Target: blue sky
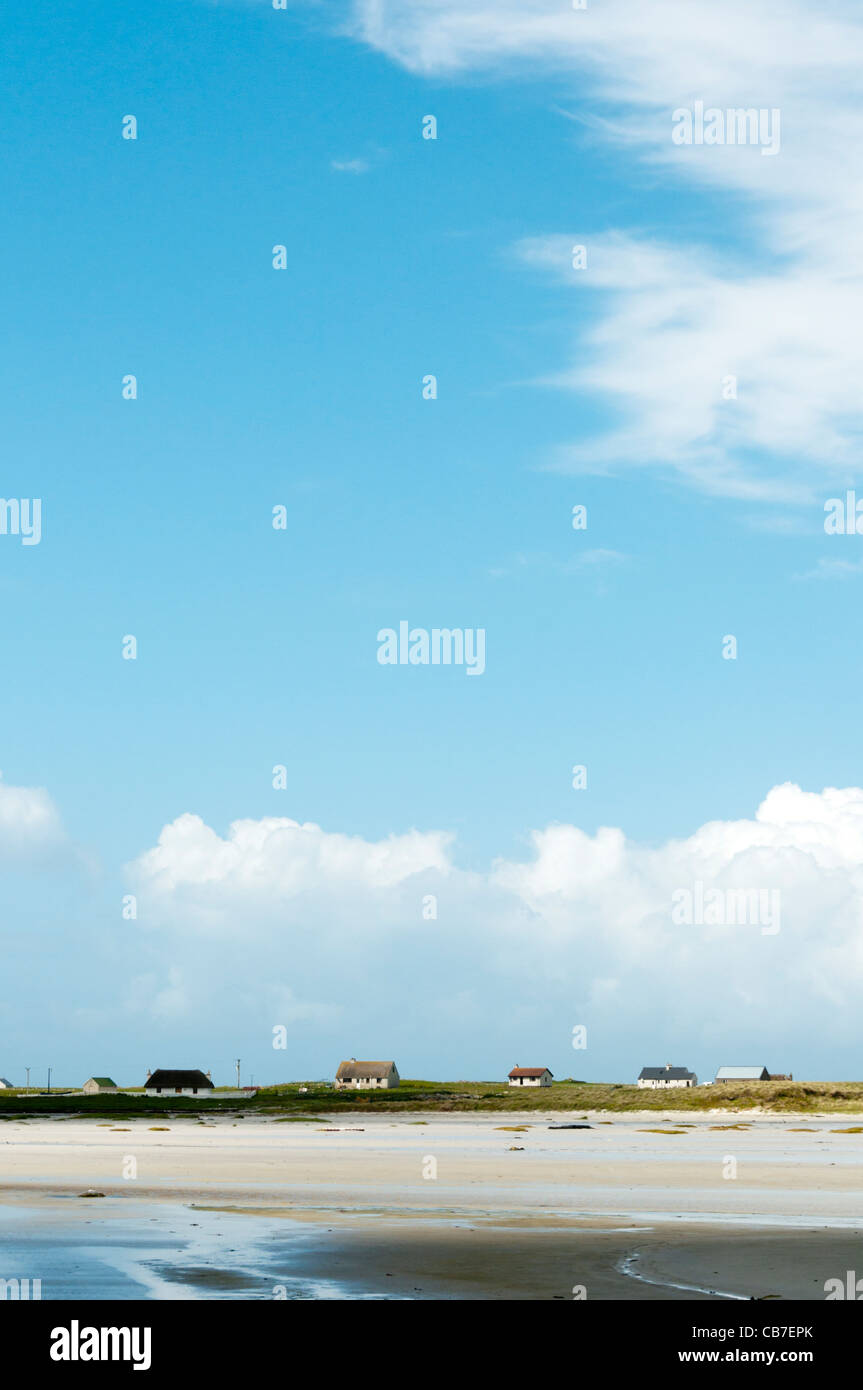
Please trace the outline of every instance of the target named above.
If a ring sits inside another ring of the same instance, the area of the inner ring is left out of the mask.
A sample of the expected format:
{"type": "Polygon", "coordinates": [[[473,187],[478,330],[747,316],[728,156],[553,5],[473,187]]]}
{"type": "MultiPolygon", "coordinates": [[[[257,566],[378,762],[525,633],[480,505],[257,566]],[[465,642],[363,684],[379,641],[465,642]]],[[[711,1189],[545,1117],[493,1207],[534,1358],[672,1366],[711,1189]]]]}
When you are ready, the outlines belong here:
{"type": "Polygon", "coordinates": [[[4,660],[2,786],[31,790],[0,816],[6,1027],[0,1075],[52,1063],[59,1081],[108,1070],[131,1082],[149,1065],[207,1065],[226,1079],[235,1054],[261,1079],[330,1074],[342,1055],[395,1055],[403,1074],[494,1076],[518,1061],[594,1078],[620,1078],[670,1056],[705,1073],[724,1062],[847,1076],[863,848],[811,803],[783,805],[767,862],[721,857],[691,873],[788,892],[787,929],[776,939],[675,940],[656,905],[682,878],[642,866],[709,823],[749,826],[771,787],[856,788],[862,780],[853,732],[861,665],[855,627],[860,538],[824,535],[823,502],[855,484],[860,418],[849,324],[861,288],[838,122],[861,120],[844,78],[861,38],[850,8],[830,6],[810,68],[789,14],[771,46],[745,29],[768,12],[731,6],[737,30],[718,52],[709,6],[696,4],[682,36],[671,3],[656,6],[636,79],[630,72],[637,8],[596,4],[589,46],[547,36],[559,5],[403,4],[154,3],[32,6],[14,0],[3,13],[2,383],[5,427],[2,496],[43,498],[42,543],[0,535],[4,660]],[[783,107],[783,151],[674,151],[669,113],[703,93],[708,101],[783,107]],[[585,838],[584,882],[592,881],[598,827],[619,827],[632,849],[596,895],[574,882],[501,888],[499,866],[532,863],[537,831],[569,824],[585,838]],[[379,666],[376,634],[399,623],[486,629],[487,671],[379,666]],[[218,847],[150,860],[163,828],[195,816],[225,845],[239,820],[276,837],[261,860],[218,847]],[[272,818],[319,826],[322,849],[299,871],[272,818]],[[389,836],[408,847],[396,884],[371,870],[389,836]],[[596,1041],[574,1060],[568,1034],[583,1021],[596,1041]],[[845,875],[827,927],[823,876],[845,875]],[[723,372],[739,373],[739,401],[718,403],[723,372]],[[659,987],[646,963],[657,950],[675,963],[659,987]],[[581,283],[566,262],[573,242],[589,246],[581,283]],[[271,1051],[271,1027],[291,1023],[288,1055],[271,1051]],[[440,897],[434,925],[418,916],[425,892],[440,897]],[[135,890],[140,916],[122,921],[119,902],[135,890]],[[824,858],[824,838],[843,844],[841,868],[824,858]],[[588,790],[572,790],[573,764],[588,766],[588,790]],[[589,508],[585,533],[569,524],[576,502],[589,508]],[[138,400],[121,399],[124,374],[137,375],[138,400]],[[438,400],[421,398],[424,374],[438,376],[438,400]],[[124,634],[138,638],[138,660],[121,660],[124,634]],[[724,635],[738,637],[738,660],[721,659],[724,635]],[[138,118],[138,140],[120,138],[125,114],[138,118]],[[438,140],[420,138],[426,113],[438,118],[438,140]],[[287,246],[288,270],[272,269],[273,245],[287,246]],[[639,864],[626,906],[614,892],[639,864]],[[270,525],[274,505],[288,508],[284,532],[270,525]],[[287,790],[272,788],[274,765],[287,767],[287,790]]]}

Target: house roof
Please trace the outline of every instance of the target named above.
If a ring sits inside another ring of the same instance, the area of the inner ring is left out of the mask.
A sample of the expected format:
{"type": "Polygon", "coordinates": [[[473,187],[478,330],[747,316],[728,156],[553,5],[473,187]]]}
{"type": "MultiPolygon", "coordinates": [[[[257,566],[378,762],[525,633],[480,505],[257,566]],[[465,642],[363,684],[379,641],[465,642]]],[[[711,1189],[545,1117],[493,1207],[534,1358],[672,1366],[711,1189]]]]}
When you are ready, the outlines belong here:
{"type": "Polygon", "coordinates": [[[158,1069],[147,1078],[144,1089],[161,1088],[166,1089],[173,1088],[188,1089],[213,1088],[213,1082],[200,1070],[172,1070],[158,1069]]]}
{"type": "Polygon", "coordinates": [[[509,1078],[517,1077],[532,1078],[539,1078],[546,1074],[553,1075],[547,1067],[514,1067],[508,1074],[509,1078]]]}
{"type": "Polygon", "coordinates": [[[716,1074],[716,1079],[736,1079],[740,1080],[755,1079],[766,1079],[769,1075],[765,1066],[757,1067],[721,1067],[716,1074]]]}
{"type": "Polygon", "coordinates": [[[394,1061],[389,1060],[359,1061],[355,1059],[341,1061],[335,1079],[344,1080],[367,1078],[383,1078],[389,1075],[391,1071],[396,1070],[394,1061]]]}
{"type": "Polygon", "coordinates": [[[104,1076],[95,1076],[88,1079],[98,1084],[101,1087],[107,1087],[116,1088],[116,1084],[110,1077],[104,1076]]]}
{"type": "Polygon", "coordinates": [[[672,1080],[684,1080],[695,1079],[695,1074],[682,1066],[662,1066],[660,1067],[643,1067],[639,1075],[639,1080],[657,1080],[661,1079],[672,1080]]]}
{"type": "Polygon", "coordinates": [[[12,1083],[5,1078],[0,1076],[0,1087],[8,1089],[13,1089],[12,1083]]]}

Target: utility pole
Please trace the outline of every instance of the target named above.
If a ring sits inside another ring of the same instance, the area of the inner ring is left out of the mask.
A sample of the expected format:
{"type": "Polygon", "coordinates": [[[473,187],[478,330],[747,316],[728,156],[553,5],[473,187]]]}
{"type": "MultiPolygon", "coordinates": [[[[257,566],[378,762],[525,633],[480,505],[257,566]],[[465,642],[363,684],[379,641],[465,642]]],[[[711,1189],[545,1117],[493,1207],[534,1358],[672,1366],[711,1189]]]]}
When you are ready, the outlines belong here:
{"type": "Polygon", "coordinates": [[[48,1069],[48,1077],[47,1090],[50,1095],[51,1076],[51,1072],[52,1068],[50,1066],[48,1069]]]}
{"type": "Polygon", "coordinates": [[[26,1077],[26,1089],[29,1093],[30,1085],[30,1067],[25,1067],[26,1077]]]}
{"type": "Polygon", "coordinates": [[[240,1075],[241,1059],[237,1059],[236,1063],[237,1077],[237,1089],[240,1089],[240,1075]]]}

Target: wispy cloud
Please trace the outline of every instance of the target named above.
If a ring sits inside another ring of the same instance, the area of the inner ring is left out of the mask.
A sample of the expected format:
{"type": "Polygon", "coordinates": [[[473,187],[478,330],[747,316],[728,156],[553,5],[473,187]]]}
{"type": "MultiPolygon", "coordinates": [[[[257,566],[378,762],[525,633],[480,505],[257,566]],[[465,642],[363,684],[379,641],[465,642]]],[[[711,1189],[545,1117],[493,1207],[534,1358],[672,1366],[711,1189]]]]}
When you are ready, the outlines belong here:
{"type": "Polygon", "coordinates": [[[596,576],[627,563],[630,557],[619,551],[603,548],[594,548],[578,552],[564,559],[545,553],[520,553],[504,564],[490,568],[487,572],[491,578],[498,579],[508,578],[528,570],[544,571],[563,576],[571,576],[582,570],[589,570],[596,576]]]}
{"type": "Polygon", "coordinates": [[[808,502],[820,476],[853,477],[863,437],[863,342],[855,329],[863,311],[863,261],[859,255],[863,189],[854,167],[863,136],[863,112],[858,75],[863,59],[863,13],[849,0],[836,0],[815,9],[799,0],[730,0],[720,8],[709,0],[612,0],[577,12],[555,0],[355,0],[353,33],[408,69],[425,74],[552,73],[557,89],[577,94],[583,121],[597,140],[626,146],[674,191],[680,186],[716,190],[734,199],[735,244],[723,244],[719,226],[698,245],[681,242],[671,213],[661,236],[621,227],[594,227],[545,230],[516,247],[522,261],[596,296],[598,317],[586,335],[579,329],[574,357],[544,378],[558,389],[604,397],[616,409],[617,424],[588,442],[561,446],[551,466],[573,472],[644,466],[674,473],[705,492],[753,501],[808,502]],[[679,146],[671,140],[672,113],[699,100],[720,107],[780,108],[783,134],[779,156],[765,160],[760,149],[737,145],[679,146]],[[587,245],[586,268],[572,269],[572,244],[587,245]],[[741,221],[750,245],[740,250],[741,221]]]}
{"type": "Polygon", "coordinates": [[[331,160],[330,167],[337,172],[342,172],[354,174],[362,174],[367,172],[371,169],[371,164],[369,160],[364,158],[354,158],[342,160],[335,159],[331,160]]]}
{"type": "Polygon", "coordinates": [[[585,552],[569,563],[574,566],[605,567],[618,565],[624,563],[627,558],[623,553],[611,549],[597,548],[585,552]]]}
{"type": "Polygon", "coordinates": [[[795,576],[799,580],[843,580],[863,574],[863,558],[855,560],[848,560],[838,557],[820,557],[814,568],[795,576]]]}

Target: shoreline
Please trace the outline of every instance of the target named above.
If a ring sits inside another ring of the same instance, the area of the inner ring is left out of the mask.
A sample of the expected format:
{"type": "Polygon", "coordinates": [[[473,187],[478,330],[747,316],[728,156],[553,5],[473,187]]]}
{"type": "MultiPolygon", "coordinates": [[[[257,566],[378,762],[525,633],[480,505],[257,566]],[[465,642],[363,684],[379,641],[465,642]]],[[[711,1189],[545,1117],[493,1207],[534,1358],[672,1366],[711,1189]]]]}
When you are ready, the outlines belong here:
{"type": "Polygon", "coordinates": [[[113,1125],[77,1118],[29,1120],[0,1126],[0,1249],[19,1252],[21,1278],[45,1266],[56,1287],[82,1289],[71,1297],[557,1299],[583,1296],[607,1299],[824,1298],[824,1282],[856,1267],[863,1222],[863,1127],[835,1115],[749,1117],[729,1125],[711,1115],[683,1122],[678,1113],[619,1116],[575,1131],[548,1128],[559,1116],[528,1114],[339,1117],[340,1123],[283,1124],[259,1117],[202,1123],[184,1116],[154,1126],[144,1120],[113,1125]]]}
{"type": "Polygon", "coordinates": [[[56,1221],[54,1213],[22,1208],[17,1231],[8,1223],[9,1208],[0,1209],[5,1277],[39,1277],[42,1299],[146,1299],[532,1301],[673,1301],[824,1300],[826,1282],[855,1267],[860,1231],[723,1229],[669,1222],[656,1226],[488,1227],[469,1220],[425,1222],[356,1219],[333,1223],[270,1219],[260,1212],[189,1208],[168,1201],[155,1210],[145,1202],[113,1224],[91,1217],[56,1221]]]}

